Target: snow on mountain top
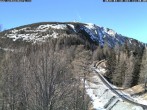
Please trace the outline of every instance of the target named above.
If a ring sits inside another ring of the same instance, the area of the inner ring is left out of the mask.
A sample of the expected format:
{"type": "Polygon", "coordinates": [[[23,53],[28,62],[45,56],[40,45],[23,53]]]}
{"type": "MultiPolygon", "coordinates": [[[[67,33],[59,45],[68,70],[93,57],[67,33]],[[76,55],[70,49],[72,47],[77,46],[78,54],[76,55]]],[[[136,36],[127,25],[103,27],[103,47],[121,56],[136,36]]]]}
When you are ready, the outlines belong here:
{"type": "Polygon", "coordinates": [[[114,30],[106,28],[105,31],[105,32],[111,36],[115,37],[116,33],[117,34],[114,30]]]}
{"type": "Polygon", "coordinates": [[[48,24],[44,25],[40,25],[37,29],[44,29],[48,28],[59,29],[65,29],[67,26],[64,24],[54,24],[56,25],[52,24],[48,24]]]}
{"type": "Polygon", "coordinates": [[[102,27],[96,25],[91,23],[87,23],[85,26],[84,30],[91,36],[91,39],[97,42],[102,46],[104,45],[104,42],[108,42],[106,43],[111,47],[113,47],[117,44],[124,44],[125,42],[125,37],[122,36],[117,34],[115,31],[111,29],[102,27]],[[117,38],[116,36],[117,35],[117,38]]]}
{"type": "MultiPolygon", "coordinates": [[[[57,32],[53,32],[50,36],[49,34],[47,35],[43,35],[39,36],[38,33],[39,32],[46,32],[51,29],[60,30],[58,29],[62,30],[67,29],[67,25],[71,27],[74,31],[75,32],[76,32],[76,28],[75,28],[74,24],[67,23],[69,24],[46,24],[40,25],[34,29],[35,28],[31,29],[30,27],[27,27],[19,29],[13,29],[11,32],[11,34],[8,34],[7,37],[12,38],[14,42],[15,41],[19,39],[20,39],[31,42],[32,41],[34,42],[39,41],[43,41],[49,37],[57,38],[58,33],[57,32]],[[17,34],[22,31],[26,31],[23,33],[17,34]],[[26,32],[29,32],[29,34],[24,33],[26,32]]],[[[81,30],[82,29],[87,32],[90,36],[90,38],[94,41],[98,42],[102,47],[104,44],[104,38],[106,33],[110,35],[110,36],[114,34],[114,31],[110,30],[109,31],[105,31],[104,28],[97,26],[96,25],[91,23],[88,23],[83,25],[82,26],[81,30]]]]}
{"type": "Polygon", "coordinates": [[[94,29],[95,27],[95,25],[91,23],[86,23],[86,27],[90,29],[94,29]]]}
{"type": "Polygon", "coordinates": [[[36,41],[40,41],[44,42],[47,38],[52,37],[52,38],[56,38],[58,37],[58,33],[54,31],[49,32],[51,31],[49,31],[50,27],[52,29],[58,30],[60,29],[62,30],[67,28],[67,25],[65,24],[47,24],[45,25],[39,25],[39,26],[35,28],[27,27],[18,29],[14,29],[10,30],[10,32],[5,34],[7,37],[13,39],[13,41],[15,41],[21,39],[24,41],[31,42],[35,43],[36,41]]]}
{"type": "Polygon", "coordinates": [[[74,31],[75,33],[76,31],[75,26],[72,24],[68,24],[68,26],[70,26],[74,31]]]}
{"type": "MultiPolygon", "coordinates": [[[[82,30],[89,35],[90,39],[98,44],[102,46],[106,43],[111,47],[113,47],[117,44],[123,44],[126,42],[127,38],[121,35],[116,33],[114,30],[107,28],[101,27],[91,23],[85,23],[87,24],[81,23],[72,23],[68,22],[68,23],[46,23],[35,24],[24,26],[9,30],[8,33],[5,34],[6,37],[13,39],[13,41],[19,40],[20,39],[28,42],[45,41],[48,37],[57,38],[62,34],[60,33],[62,30],[69,30],[74,33],[79,33],[80,31],[78,30],[82,30]],[[57,30],[61,30],[61,31],[57,31],[57,30]]],[[[132,44],[133,40],[130,40],[130,42],[128,38],[129,43],[132,44]]],[[[64,33],[66,31],[62,32],[64,33]]]]}

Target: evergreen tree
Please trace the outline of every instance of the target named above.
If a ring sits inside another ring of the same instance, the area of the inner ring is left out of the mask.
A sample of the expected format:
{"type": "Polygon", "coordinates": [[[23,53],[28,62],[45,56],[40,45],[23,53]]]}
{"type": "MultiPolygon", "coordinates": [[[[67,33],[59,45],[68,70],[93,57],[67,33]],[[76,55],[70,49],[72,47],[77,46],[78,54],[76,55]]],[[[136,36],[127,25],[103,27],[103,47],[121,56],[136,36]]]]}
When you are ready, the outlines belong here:
{"type": "Polygon", "coordinates": [[[143,56],[142,59],[141,68],[140,72],[139,83],[146,83],[147,78],[146,80],[147,76],[147,46],[144,50],[143,56]]]}

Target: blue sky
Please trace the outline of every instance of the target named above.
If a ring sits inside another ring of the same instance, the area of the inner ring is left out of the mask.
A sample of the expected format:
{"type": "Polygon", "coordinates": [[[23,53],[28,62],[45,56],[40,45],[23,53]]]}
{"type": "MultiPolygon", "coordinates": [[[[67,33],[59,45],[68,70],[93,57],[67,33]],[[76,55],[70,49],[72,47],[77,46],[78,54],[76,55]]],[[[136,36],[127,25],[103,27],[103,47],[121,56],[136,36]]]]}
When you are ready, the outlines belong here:
{"type": "Polygon", "coordinates": [[[14,27],[23,25],[37,22],[50,21],[62,21],[60,22],[69,21],[77,21],[87,23],[94,23],[100,26],[102,26],[110,28],[123,35],[137,39],[143,42],[147,43],[147,29],[146,31],[147,23],[147,3],[143,2],[144,3],[115,3],[101,2],[104,0],[32,0],[32,2],[28,3],[0,3],[0,24],[2,24],[3,28],[6,29],[12,28],[14,27]]]}

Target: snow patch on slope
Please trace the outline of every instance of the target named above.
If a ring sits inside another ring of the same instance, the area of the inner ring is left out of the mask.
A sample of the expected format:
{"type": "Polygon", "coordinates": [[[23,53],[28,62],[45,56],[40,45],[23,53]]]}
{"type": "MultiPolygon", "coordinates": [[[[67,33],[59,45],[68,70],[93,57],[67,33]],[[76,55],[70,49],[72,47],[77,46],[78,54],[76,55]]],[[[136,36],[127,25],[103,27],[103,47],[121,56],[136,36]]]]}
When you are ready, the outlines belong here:
{"type": "Polygon", "coordinates": [[[55,29],[62,29],[60,30],[65,29],[67,28],[66,24],[47,24],[45,25],[41,25],[36,28],[37,29],[32,29],[29,27],[19,29],[15,29],[11,30],[9,34],[6,34],[7,37],[13,39],[13,41],[20,40],[20,39],[24,41],[31,42],[36,43],[34,42],[40,41],[44,42],[47,38],[58,38],[58,34],[59,35],[57,32],[53,31],[53,32],[49,34],[42,34],[42,32],[47,33],[45,32],[49,33],[48,32],[50,28],[55,29]]]}
{"type": "Polygon", "coordinates": [[[125,42],[125,38],[122,36],[117,34],[114,30],[98,26],[95,26],[97,25],[91,23],[87,23],[83,29],[85,29],[86,32],[91,36],[92,40],[96,41],[102,46],[103,46],[105,41],[110,47],[113,47],[117,44],[123,44],[125,42]]]}
{"type": "Polygon", "coordinates": [[[95,29],[95,25],[91,23],[86,23],[88,24],[84,26],[90,29],[95,29]]]}
{"type": "Polygon", "coordinates": [[[65,24],[61,24],[55,25],[57,24],[53,25],[55,24],[48,24],[44,25],[41,25],[36,29],[41,30],[52,28],[55,29],[65,29],[67,26],[65,24]]]}
{"type": "Polygon", "coordinates": [[[147,100],[144,100],[143,98],[135,96],[135,97],[132,98],[138,102],[138,103],[142,104],[147,105],[147,100]]]}
{"type": "Polygon", "coordinates": [[[51,37],[52,38],[57,38],[58,37],[58,33],[54,32],[50,35],[49,34],[40,36],[39,37],[38,33],[24,34],[9,34],[6,36],[12,39],[14,40],[12,41],[15,41],[21,39],[24,41],[28,41],[29,42],[33,41],[35,44],[36,41],[40,41],[44,42],[46,39],[51,37]]]}
{"type": "Polygon", "coordinates": [[[75,33],[76,31],[75,26],[71,24],[67,24],[74,30],[75,33]]]}
{"type": "MultiPolygon", "coordinates": [[[[101,101],[101,99],[97,98],[95,94],[93,93],[93,89],[87,89],[86,90],[86,91],[89,96],[92,100],[93,108],[95,108],[97,110],[107,110],[103,108],[104,105],[101,101]]],[[[84,82],[86,83],[86,87],[88,88],[89,87],[87,83],[88,82],[84,82]]]]}
{"type": "Polygon", "coordinates": [[[116,33],[117,34],[114,30],[106,28],[105,31],[108,35],[115,37],[116,33]]]}

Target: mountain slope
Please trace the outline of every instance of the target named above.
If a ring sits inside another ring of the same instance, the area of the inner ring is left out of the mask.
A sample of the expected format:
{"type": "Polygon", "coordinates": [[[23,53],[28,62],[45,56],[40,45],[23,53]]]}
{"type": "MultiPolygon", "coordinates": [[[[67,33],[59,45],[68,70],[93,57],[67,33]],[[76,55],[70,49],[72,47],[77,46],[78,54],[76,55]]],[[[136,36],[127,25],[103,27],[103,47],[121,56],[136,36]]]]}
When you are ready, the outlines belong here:
{"type": "Polygon", "coordinates": [[[108,61],[108,68],[109,72],[106,76],[109,80],[117,85],[132,86],[133,86],[138,83],[138,79],[139,75],[140,67],[141,64],[138,62],[141,62],[145,44],[134,39],[126,37],[118,33],[111,29],[98,26],[94,24],[89,23],[67,22],[43,22],[39,23],[31,24],[23,26],[4,31],[0,33],[0,49],[9,51],[13,51],[17,49],[14,48],[24,48],[33,44],[39,44],[47,42],[51,40],[55,40],[52,42],[58,43],[59,47],[69,46],[74,45],[84,45],[87,49],[91,49],[92,50],[94,54],[93,56],[94,60],[98,60],[107,59],[108,61]],[[136,77],[133,79],[137,79],[137,81],[133,80],[132,84],[127,84],[124,80],[124,79],[131,80],[132,82],[132,78],[129,79],[130,76],[126,76],[126,75],[130,75],[130,73],[135,74],[137,75],[131,75],[131,77],[136,77]],[[131,69],[134,65],[137,70],[135,70],[127,69],[126,65],[131,67],[131,69]],[[132,64],[129,63],[124,60],[126,60],[132,62],[132,64]],[[124,68],[125,69],[123,71],[120,68],[124,68]],[[125,82],[125,84],[119,83],[121,82],[125,82]],[[117,80],[121,78],[122,76],[121,81],[117,80]],[[125,76],[121,74],[125,73],[125,76]],[[118,79],[117,78],[116,76],[118,76],[118,79]]]}
{"type": "Polygon", "coordinates": [[[94,25],[89,23],[65,22],[66,23],[58,22],[45,22],[43,23],[38,23],[22,26],[4,31],[0,33],[0,82],[2,82],[0,89],[0,93],[4,94],[2,97],[4,105],[3,105],[2,109],[9,107],[8,109],[12,107],[17,110],[17,108],[23,108],[29,110],[36,109],[40,109],[47,110],[51,108],[55,110],[60,110],[65,109],[69,110],[73,109],[78,110],[88,110],[90,103],[90,98],[86,94],[85,86],[86,84],[85,82],[88,77],[90,77],[90,66],[94,64],[95,65],[99,65],[99,61],[101,60],[106,62],[105,67],[106,72],[103,75],[109,82],[117,86],[126,88],[131,87],[140,83],[144,83],[143,78],[143,74],[140,73],[140,68],[142,64],[142,58],[144,51],[145,44],[142,43],[134,39],[123,36],[110,29],[94,25]]]}
{"type": "Polygon", "coordinates": [[[43,42],[47,39],[52,38],[57,38],[61,35],[59,34],[79,34],[81,33],[88,37],[87,39],[88,39],[102,46],[106,43],[111,47],[113,47],[117,44],[121,45],[127,42],[128,44],[133,45],[143,46],[144,44],[134,39],[125,37],[120,34],[118,34],[114,31],[111,29],[98,26],[97,26],[94,24],[89,24],[91,23],[86,24],[82,23],[72,22],[63,23],[59,22],[54,22],[50,23],[46,22],[48,23],[39,23],[27,25],[12,29],[5,31],[0,34],[1,38],[0,36],[1,39],[8,38],[9,38],[14,41],[20,41],[20,40],[28,42],[34,42],[32,43],[39,42],[43,42]]]}

